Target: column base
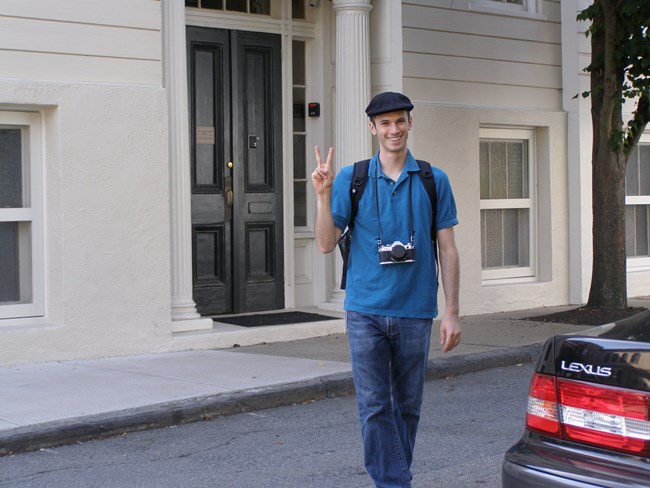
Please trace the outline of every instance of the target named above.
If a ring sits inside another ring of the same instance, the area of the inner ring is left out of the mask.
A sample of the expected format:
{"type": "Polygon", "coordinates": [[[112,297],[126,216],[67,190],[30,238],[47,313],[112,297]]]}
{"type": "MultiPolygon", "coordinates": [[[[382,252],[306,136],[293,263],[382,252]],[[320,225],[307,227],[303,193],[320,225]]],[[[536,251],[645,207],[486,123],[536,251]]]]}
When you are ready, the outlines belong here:
{"type": "Polygon", "coordinates": [[[326,310],[336,311],[340,312],[344,310],[344,305],[345,293],[342,289],[337,289],[333,291],[332,295],[328,301],[319,304],[319,308],[326,310]]]}
{"type": "Polygon", "coordinates": [[[178,300],[172,300],[171,312],[172,324],[172,333],[200,330],[210,330],[213,326],[213,321],[208,318],[202,318],[196,309],[195,302],[189,299],[182,299],[178,300]]]}

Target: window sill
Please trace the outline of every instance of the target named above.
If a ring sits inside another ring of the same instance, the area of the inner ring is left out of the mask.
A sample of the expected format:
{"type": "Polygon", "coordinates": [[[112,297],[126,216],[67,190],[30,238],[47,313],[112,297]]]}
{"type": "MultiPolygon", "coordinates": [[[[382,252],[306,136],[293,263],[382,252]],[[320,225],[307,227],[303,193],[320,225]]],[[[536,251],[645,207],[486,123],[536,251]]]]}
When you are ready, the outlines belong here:
{"type": "Polygon", "coordinates": [[[525,277],[513,277],[503,278],[487,279],[483,279],[481,283],[482,287],[504,286],[524,284],[533,283],[539,282],[538,278],[534,276],[527,276],[525,277]]]}
{"type": "Polygon", "coordinates": [[[43,320],[44,315],[43,306],[32,303],[24,303],[6,304],[0,305],[0,325],[6,320],[43,320]]]}
{"type": "Polygon", "coordinates": [[[496,6],[491,6],[480,4],[470,3],[468,6],[468,10],[484,13],[517,17],[534,20],[547,21],[548,17],[543,14],[509,8],[506,6],[502,7],[496,6]]]}
{"type": "Polygon", "coordinates": [[[637,258],[628,258],[627,262],[626,271],[629,273],[646,272],[650,271],[650,258],[639,257],[637,258]]]}
{"type": "Polygon", "coordinates": [[[37,331],[49,329],[55,329],[61,326],[57,324],[48,323],[44,317],[31,317],[29,318],[22,318],[0,319],[0,332],[17,331],[37,331]]]}

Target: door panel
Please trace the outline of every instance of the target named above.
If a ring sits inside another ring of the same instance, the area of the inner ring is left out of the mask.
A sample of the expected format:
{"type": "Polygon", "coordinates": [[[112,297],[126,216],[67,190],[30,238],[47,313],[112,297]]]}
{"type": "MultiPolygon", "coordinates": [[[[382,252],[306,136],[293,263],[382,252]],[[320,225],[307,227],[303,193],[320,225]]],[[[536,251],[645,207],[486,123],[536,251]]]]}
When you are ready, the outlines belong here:
{"type": "Polygon", "coordinates": [[[226,174],[226,163],[230,158],[231,135],[230,112],[230,48],[228,32],[189,27],[188,32],[188,54],[190,115],[192,218],[193,266],[194,299],[200,314],[230,313],[232,308],[232,224],[225,198],[226,174]]]}
{"type": "Polygon", "coordinates": [[[236,39],[233,50],[233,71],[237,74],[233,86],[233,125],[242,136],[243,144],[233,147],[233,158],[244,165],[243,172],[234,167],[234,181],[237,186],[244,189],[242,204],[236,207],[234,218],[242,227],[242,232],[235,232],[233,242],[235,248],[245,250],[245,262],[234,270],[238,285],[235,289],[235,302],[247,311],[265,310],[284,307],[282,226],[282,211],[281,144],[280,37],[275,35],[234,32],[236,39]]]}
{"type": "Polygon", "coordinates": [[[188,59],[191,121],[192,165],[192,215],[194,298],[201,315],[235,313],[283,308],[284,301],[282,227],[280,38],[276,35],[250,33],[193,27],[188,27],[188,59]]]}

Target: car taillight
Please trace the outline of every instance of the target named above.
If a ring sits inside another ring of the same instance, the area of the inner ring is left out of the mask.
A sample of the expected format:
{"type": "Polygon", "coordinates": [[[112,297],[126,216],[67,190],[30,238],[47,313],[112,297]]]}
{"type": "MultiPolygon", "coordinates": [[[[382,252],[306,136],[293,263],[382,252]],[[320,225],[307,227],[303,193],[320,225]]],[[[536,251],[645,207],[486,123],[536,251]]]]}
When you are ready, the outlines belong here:
{"type": "Polygon", "coordinates": [[[647,457],[650,453],[650,394],[558,378],[549,375],[534,374],[530,388],[526,423],[528,429],[551,436],[647,457]]]}
{"type": "Polygon", "coordinates": [[[560,436],[560,427],[557,400],[555,380],[553,376],[539,374],[535,374],[532,379],[529,391],[526,424],[529,429],[549,435],[556,436],[560,436]]]}

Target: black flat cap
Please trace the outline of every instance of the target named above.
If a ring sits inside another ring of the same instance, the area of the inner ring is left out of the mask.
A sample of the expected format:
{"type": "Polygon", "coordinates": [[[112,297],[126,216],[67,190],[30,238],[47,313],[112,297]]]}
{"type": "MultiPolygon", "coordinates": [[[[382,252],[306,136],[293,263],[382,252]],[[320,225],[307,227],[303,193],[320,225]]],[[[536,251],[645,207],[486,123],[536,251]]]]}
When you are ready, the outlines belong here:
{"type": "Polygon", "coordinates": [[[410,112],[414,107],[409,98],[400,93],[394,92],[384,92],[377,95],[371,100],[366,109],[366,112],[369,117],[385,113],[405,110],[410,112]]]}

